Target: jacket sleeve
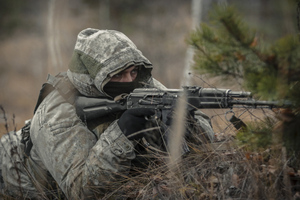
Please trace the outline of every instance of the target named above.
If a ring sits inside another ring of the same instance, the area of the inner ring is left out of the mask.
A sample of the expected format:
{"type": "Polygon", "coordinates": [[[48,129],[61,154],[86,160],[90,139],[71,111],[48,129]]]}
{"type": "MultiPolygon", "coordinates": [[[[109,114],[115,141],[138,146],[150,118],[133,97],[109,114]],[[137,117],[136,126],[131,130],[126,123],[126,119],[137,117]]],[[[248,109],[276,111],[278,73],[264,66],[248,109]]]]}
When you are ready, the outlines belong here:
{"type": "Polygon", "coordinates": [[[32,120],[31,135],[33,144],[32,155],[33,163],[44,165],[39,167],[46,169],[56,181],[68,199],[88,199],[89,195],[93,195],[93,190],[99,193],[103,192],[108,185],[118,177],[120,173],[125,174],[128,172],[131,160],[135,158],[134,147],[131,141],[128,140],[119,128],[115,121],[103,132],[98,140],[94,134],[85,126],[77,116],[74,108],[71,104],[64,102],[64,99],[54,90],[43,102],[39,107],[35,115],[32,120]]]}

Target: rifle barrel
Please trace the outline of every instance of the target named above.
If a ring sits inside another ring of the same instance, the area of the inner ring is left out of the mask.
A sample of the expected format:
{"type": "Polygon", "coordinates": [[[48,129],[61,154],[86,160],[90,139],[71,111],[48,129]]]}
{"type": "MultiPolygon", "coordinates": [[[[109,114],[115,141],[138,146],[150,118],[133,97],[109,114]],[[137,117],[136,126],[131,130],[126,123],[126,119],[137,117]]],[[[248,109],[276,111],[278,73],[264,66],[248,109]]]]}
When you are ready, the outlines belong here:
{"type": "Polygon", "coordinates": [[[277,108],[279,107],[283,108],[286,107],[290,107],[291,105],[292,104],[288,102],[272,101],[262,101],[250,99],[251,100],[236,100],[234,99],[229,101],[229,104],[233,106],[234,105],[242,105],[249,106],[254,108],[259,107],[277,108]]]}

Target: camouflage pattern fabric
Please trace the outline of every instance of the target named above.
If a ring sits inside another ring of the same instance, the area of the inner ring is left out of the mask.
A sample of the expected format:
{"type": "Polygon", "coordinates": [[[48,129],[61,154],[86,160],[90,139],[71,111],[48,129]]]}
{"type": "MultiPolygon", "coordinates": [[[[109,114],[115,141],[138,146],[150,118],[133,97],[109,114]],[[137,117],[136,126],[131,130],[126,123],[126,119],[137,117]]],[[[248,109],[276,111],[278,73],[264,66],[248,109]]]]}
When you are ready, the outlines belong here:
{"type": "MultiPolygon", "coordinates": [[[[1,138],[0,159],[5,194],[18,198],[28,198],[45,199],[50,196],[58,197],[63,194],[67,199],[95,199],[95,194],[102,196],[108,191],[112,182],[116,182],[123,175],[128,174],[132,161],[136,158],[135,143],[127,139],[120,129],[117,124],[118,117],[112,117],[104,123],[99,125],[96,130],[89,130],[84,122],[82,122],[76,114],[76,109],[61,96],[58,91],[54,90],[41,103],[32,119],[30,133],[33,145],[29,158],[24,157],[24,148],[20,142],[20,132],[6,134],[1,138]]],[[[86,29],[79,33],[74,52],[67,74],[70,80],[80,93],[86,96],[108,96],[103,90],[103,86],[109,81],[111,76],[125,69],[132,64],[141,66],[142,70],[139,79],[145,87],[155,87],[161,89],[166,89],[161,83],[151,77],[152,65],[125,35],[117,31],[86,29]]],[[[213,133],[208,119],[200,115],[196,118],[203,124],[203,129],[213,138],[213,133]]]]}

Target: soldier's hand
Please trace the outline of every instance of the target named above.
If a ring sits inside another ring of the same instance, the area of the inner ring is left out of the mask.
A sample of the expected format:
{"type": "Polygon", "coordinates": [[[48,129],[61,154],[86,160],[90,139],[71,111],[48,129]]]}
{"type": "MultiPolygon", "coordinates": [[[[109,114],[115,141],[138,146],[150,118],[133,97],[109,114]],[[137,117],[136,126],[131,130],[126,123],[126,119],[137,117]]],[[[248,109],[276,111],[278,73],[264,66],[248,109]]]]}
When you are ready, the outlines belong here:
{"type": "Polygon", "coordinates": [[[130,109],[125,111],[119,119],[117,123],[124,134],[130,139],[137,139],[142,137],[144,135],[141,133],[136,133],[145,129],[145,128],[147,121],[147,117],[151,116],[155,114],[155,109],[149,108],[137,108],[135,109],[130,109]]]}

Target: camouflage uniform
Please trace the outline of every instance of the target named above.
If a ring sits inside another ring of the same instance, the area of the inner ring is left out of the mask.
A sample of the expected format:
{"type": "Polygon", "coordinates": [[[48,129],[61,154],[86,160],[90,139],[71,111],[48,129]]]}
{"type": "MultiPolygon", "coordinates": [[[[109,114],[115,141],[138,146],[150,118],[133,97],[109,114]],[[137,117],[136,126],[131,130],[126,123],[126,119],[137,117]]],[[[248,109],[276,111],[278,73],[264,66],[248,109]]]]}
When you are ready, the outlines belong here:
{"type": "MultiPolygon", "coordinates": [[[[107,186],[121,174],[127,174],[131,165],[131,161],[135,159],[134,143],[126,138],[118,126],[116,118],[111,118],[97,127],[97,131],[90,131],[85,123],[77,116],[75,107],[66,101],[57,90],[53,90],[42,102],[31,121],[30,135],[33,145],[28,158],[24,158],[24,145],[20,143],[21,137],[20,131],[4,135],[1,140],[1,166],[5,193],[17,197],[44,198],[52,192],[55,196],[60,189],[68,199],[93,199],[93,191],[104,194],[107,186]]],[[[120,32],[107,30],[85,29],[79,33],[78,37],[67,75],[74,87],[83,95],[93,97],[108,96],[103,89],[104,85],[109,81],[111,76],[123,70],[132,64],[142,66],[142,70],[139,75],[144,87],[155,87],[165,89],[163,85],[151,77],[152,65],[126,36],[120,32]]],[[[213,133],[208,120],[202,116],[198,116],[201,125],[212,140],[213,133]]]]}

